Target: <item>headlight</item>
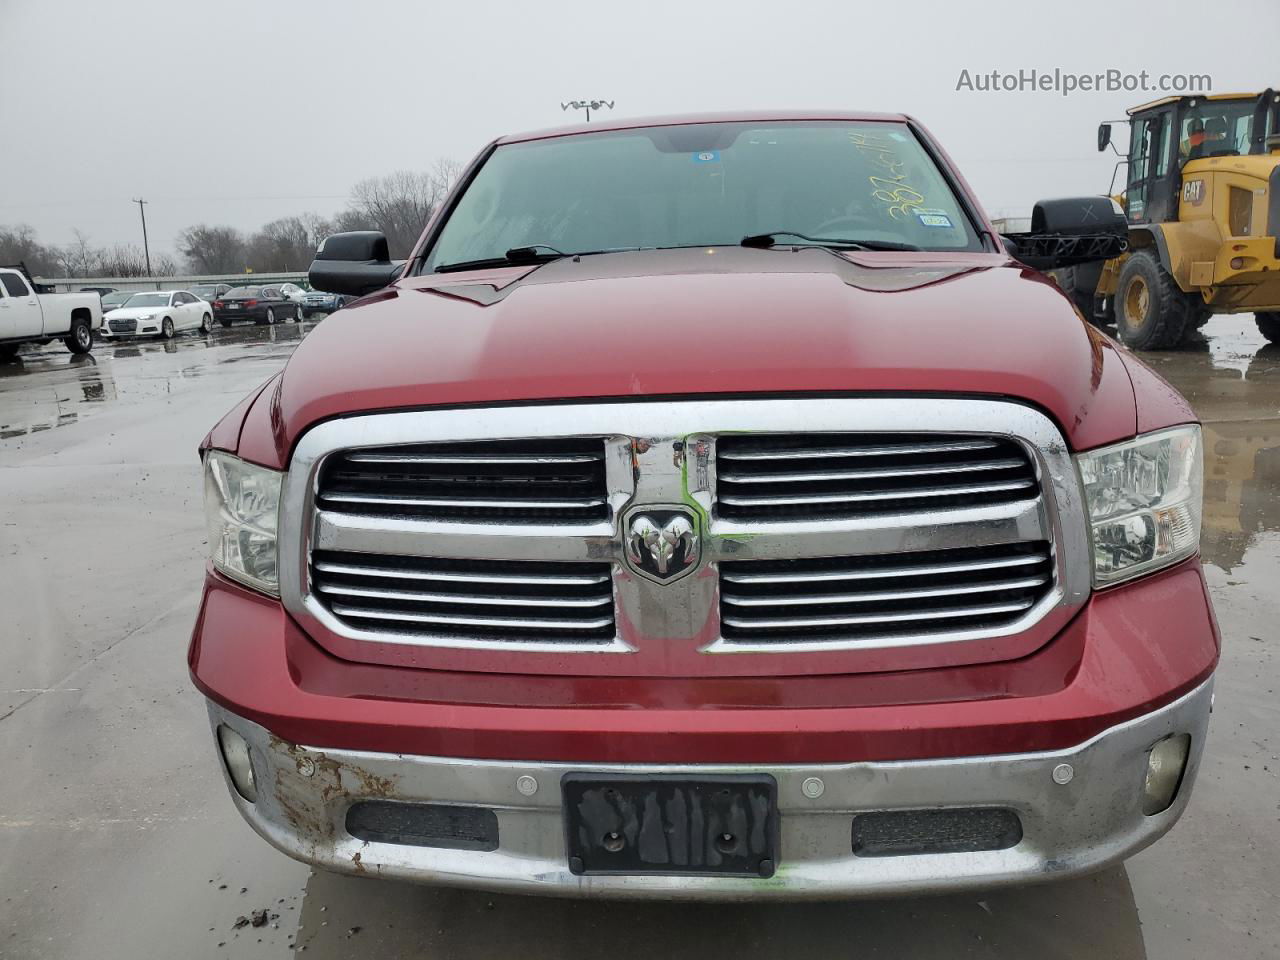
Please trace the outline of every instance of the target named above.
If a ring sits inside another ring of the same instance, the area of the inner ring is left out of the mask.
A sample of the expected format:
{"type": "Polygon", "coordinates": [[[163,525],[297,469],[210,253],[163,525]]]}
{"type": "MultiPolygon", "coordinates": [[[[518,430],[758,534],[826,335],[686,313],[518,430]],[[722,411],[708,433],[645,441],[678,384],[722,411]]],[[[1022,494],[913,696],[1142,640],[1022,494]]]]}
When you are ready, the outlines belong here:
{"type": "Polygon", "coordinates": [[[1126,579],[1176,562],[1198,551],[1201,523],[1203,470],[1200,426],[1187,426],[1147,434],[1132,441],[1078,455],[1077,461],[1090,518],[1095,582],[1099,586],[1126,579]]]}
{"type": "Polygon", "coordinates": [[[205,508],[211,557],[216,568],[230,577],[269,594],[278,595],[277,529],[282,473],[251,464],[224,453],[210,451],[205,458],[205,508]]]}
{"type": "Polygon", "coordinates": [[[155,315],[153,314],[147,314],[143,315],[136,316],[136,320],[143,322],[153,320],[155,315]]]}

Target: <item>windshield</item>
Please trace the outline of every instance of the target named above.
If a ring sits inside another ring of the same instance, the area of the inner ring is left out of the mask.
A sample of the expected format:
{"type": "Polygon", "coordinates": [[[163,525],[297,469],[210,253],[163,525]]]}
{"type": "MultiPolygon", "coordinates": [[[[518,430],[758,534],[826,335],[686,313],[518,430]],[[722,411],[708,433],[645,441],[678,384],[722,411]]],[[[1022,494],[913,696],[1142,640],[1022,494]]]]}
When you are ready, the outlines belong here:
{"type": "Polygon", "coordinates": [[[160,293],[144,293],[132,295],[125,303],[128,308],[146,307],[160,307],[169,305],[169,295],[160,293]]]}
{"type": "MultiPolygon", "coordinates": [[[[906,124],[886,122],[777,122],[768,124],[710,123],[591,133],[499,146],[474,178],[441,231],[424,267],[428,271],[455,263],[503,257],[510,248],[544,245],[564,253],[650,248],[738,244],[745,236],[782,232],[826,239],[906,244],[926,250],[982,250],[976,233],[940,172],[906,124]]],[[[802,242],[782,235],[779,242],[802,242]]]]}
{"type": "Polygon", "coordinates": [[[1250,152],[1256,99],[1247,100],[1201,101],[1183,114],[1179,143],[1180,156],[1185,160],[1228,155],[1245,155],[1250,152]]]}
{"type": "Polygon", "coordinates": [[[216,287],[213,285],[197,285],[190,288],[190,292],[201,297],[212,296],[216,291],[216,287]]]}

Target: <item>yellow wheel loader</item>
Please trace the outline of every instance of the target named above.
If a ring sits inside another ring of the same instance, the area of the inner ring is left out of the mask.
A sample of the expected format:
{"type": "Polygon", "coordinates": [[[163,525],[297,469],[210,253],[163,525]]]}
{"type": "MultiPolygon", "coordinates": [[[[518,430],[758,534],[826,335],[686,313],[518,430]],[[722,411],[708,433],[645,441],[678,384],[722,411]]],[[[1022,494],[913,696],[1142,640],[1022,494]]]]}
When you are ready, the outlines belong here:
{"type": "MultiPolygon", "coordinates": [[[[1100,325],[1115,322],[1121,340],[1137,350],[1176,348],[1214,313],[1254,312],[1259,329],[1269,341],[1280,343],[1280,93],[1269,89],[1263,93],[1171,97],[1133,108],[1129,113],[1130,139],[1128,155],[1116,168],[1126,170],[1125,189],[1117,198],[1128,222],[1128,248],[1122,256],[1056,271],[1057,280],[1089,320],[1100,325]]],[[[1098,150],[1105,150],[1111,142],[1111,123],[1102,123],[1098,131],[1098,150]]]]}

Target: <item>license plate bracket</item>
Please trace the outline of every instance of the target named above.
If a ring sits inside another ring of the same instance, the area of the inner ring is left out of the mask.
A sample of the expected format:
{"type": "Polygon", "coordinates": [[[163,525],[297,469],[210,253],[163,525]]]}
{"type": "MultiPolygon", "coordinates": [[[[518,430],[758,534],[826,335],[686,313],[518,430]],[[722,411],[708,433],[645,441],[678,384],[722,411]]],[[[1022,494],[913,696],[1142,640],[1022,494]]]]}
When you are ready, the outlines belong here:
{"type": "Polygon", "coordinates": [[[767,878],[773,875],[778,861],[779,833],[776,780],[767,774],[680,776],[652,776],[648,774],[597,775],[588,773],[567,773],[561,780],[569,868],[576,875],[693,875],[767,878]]]}

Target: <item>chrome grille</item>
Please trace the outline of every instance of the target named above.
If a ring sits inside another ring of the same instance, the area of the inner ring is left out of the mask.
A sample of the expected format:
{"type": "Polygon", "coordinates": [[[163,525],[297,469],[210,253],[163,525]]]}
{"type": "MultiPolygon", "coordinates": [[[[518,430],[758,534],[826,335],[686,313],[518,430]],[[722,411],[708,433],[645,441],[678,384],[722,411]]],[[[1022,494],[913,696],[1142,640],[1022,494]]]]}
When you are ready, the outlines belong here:
{"type": "Polygon", "coordinates": [[[329,459],[321,473],[317,497],[321,509],[339,513],[438,520],[493,521],[513,523],[594,521],[609,517],[604,468],[604,440],[597,438],[555,438],[423,444],[347,450],[329,459]]]}
{"type": "Polygon", "coordinates": [[[720,569],[722,634],[727,641],[856,640],[900,634],[926,634],[977,628],[994,629],[1014,623],[1050,591],[1054,575],[1051,546],[1046,542],[1025,542],[999,546],[854,557],[721,562],[720,569]]]}
{"type": "Polygon", "coordinates": [[[1022,657],[1065,627],[1090,594],[1088,531],[1074,466],[1062,433],[1043,413],[1023,404],[981,399],[857,397],[639,401],[512,405],[372,413],[328,420],[309,429],[297,442],[285,480],[280,519],[281,597],[287,611],[327,649],[346,659],[405,660],[407,647],[423,647],[420,664],[454,664],[449,648],[483,647],[512,653],[465,669],[536,672],[540,654],[601,653],[607,659],[581,659],[583,671],[650,677],[678,669],[693,675],[756,676],[771,669],[761,660],[779,653],[823,653],[823,672],[864,670],[864,650],[1008,639],[1000,648],[1022,657]],[[634,572],[626,540],[637,515],[687,507],[698,519],[702,566],[692,575],[662,584],[634,572]],[[786,478],[812,469],[826,470],[876,469],[883,499],[825,513],[806,502],[762,509],[722,502],[755,490],[868,490],[867,478],[786,478]],[[907,467],[952,468],[971,479],[990,473],[1013,488],[925,497],[907,467]],[[507,581],[449,587],[439,573],[498,574],[527,570],[554,577],[593,574],[596,585],[550,583],[514,591],[507,581]],[[596,607],[498,602],[509,597],[598,599],[596,607]],[[321,563],[367,566],[373,573],[325,569],[321,563]],[[740,574],[768,574],[773,580],[727,579],[740,574]],[[978,559],[984,566],[931,569],[978,559]],[[734,474],[769,474],[755,484],[734,474]],[[390,597],[350,593],[371,588],[390,597]]]}
{"type": "Polygon", "coordinates": [[[316,551],[311,562],[311,586],[323,605],[344,624],[369,632],[428,635],[467,640],[500,639],[506,641],[610,641],[615,635],[612,582],[609,563],[560,563],[540,561],[492,561],[386,556],[333,551],[316,551]]]}
{"type": "Polygon", "coordinates": [[[732,520],[804,520],[1000,504],[1035,498],[1040,494],[1035,469],[1022,445],[1007,438],[976,436],[880,434],[799,434],[724,436],[717,442],[717,507],[719,515],[732,520]]]}
{"type": "Polygon", "coordinates": [[[136,332],[138,321],[135,319],[113,319],[109,321],[109,327],[112,333],[117,333],[136,332]]]}

